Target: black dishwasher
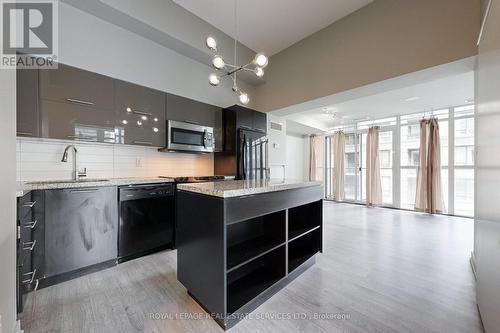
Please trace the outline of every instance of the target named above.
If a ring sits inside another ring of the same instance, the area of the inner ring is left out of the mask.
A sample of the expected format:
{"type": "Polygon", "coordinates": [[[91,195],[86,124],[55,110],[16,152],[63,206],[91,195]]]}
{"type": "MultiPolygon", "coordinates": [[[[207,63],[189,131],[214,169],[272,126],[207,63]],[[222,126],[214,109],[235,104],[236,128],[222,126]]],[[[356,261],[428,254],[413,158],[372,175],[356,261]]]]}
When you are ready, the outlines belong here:
{"type": "Polygon", "coordinates": [[[121,262],[133,259],[148,254],[169,248],[174,248],[174,221],[175,217],[174,184],[163,184],[132,185],[119,188],[119,224],[118,247],[118,261],[121,262]]]}

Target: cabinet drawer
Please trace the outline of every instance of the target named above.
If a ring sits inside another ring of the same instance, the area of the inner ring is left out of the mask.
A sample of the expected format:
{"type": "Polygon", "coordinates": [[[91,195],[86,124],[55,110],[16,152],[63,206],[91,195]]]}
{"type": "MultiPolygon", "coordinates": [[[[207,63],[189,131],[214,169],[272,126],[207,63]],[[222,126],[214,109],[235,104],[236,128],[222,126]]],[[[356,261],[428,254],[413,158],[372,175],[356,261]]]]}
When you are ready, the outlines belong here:
{"type": "Polygon", "coordinates": [[[30,220],[32,217],[32,213],[35,208],[38,204],[32,197],[32,193],[31,192],[18,199],[18,208],[17,206],[18,214],[18,220],[21,221],[30,220]]]}
{"type": "Polygon", "coordinates": [[[45,100],[41,100],[40,107],[42,118],[42,137],[67,140],[72,139],[87,141],[115,143],[115,138],[114,121],[113,110],[96,109],[96,107],[45,100]]]}
{"type": "Polygon", "coordinates": [[[113,94],[113,79],[102,75],[65,65],[59,64],[57,69],[43,69],[39,71],[40,98],[45,99],[81,105],[92,106],[99,109],[113,109],[114,105],[113,94]]]}

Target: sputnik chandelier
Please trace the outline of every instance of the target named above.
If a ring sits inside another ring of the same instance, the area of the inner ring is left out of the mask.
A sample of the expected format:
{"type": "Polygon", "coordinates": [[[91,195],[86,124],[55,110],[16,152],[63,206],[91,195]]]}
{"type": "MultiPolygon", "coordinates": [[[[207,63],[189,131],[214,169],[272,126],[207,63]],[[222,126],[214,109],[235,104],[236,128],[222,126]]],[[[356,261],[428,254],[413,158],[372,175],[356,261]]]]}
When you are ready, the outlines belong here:
{"type": "MultiPolygon", "coordinates": [[[[237,76],[238,72],[243,71],[251,72],[259,78],[264,76],[264,69],[268,64],[268,58],[264,53],[260,52],[256,54],[253,60],[249,63],[241,66],[233,64],[227,63],[222,56],[218,53],[217,46],[217,40],[212,36],[208,36],[206,39],[206,45],[214,54],[211,63],[216,72],[209,74],[209,83],[213,86],[218,86],[223,78],[229,78],[233,81],[232,90],[239,95],[239,101],[245,105],[249,103],[250,99],[247,93],[243,91],[238,87],[237,80],[237,76]]],[[[234,60],[236,63],[237,49],[237,0],[235,0],[234,12],[235,22],[234,54],[234,60]]]]}

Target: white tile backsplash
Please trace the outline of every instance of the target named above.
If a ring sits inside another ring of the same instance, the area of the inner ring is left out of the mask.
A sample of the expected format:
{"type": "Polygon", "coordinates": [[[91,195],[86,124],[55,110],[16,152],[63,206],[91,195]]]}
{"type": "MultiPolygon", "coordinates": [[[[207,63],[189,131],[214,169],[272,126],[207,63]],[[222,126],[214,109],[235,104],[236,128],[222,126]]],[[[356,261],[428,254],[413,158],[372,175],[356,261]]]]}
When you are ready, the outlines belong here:
{"type": "Polygon", "coordinates": [[[103,144],[69,141],[27,138],[17,138],[17,181],[26,181],[62,179],[70,179],[72,171],[72,155],[66,164],[60,161],[66,145],[73,144],[78,148],[79,168],[87,168],[88,178],[148,177],[160,176],[213,175],[213,154],[202,155],[198,154],[170,153],[158,152],[157,148],[103,144]]]}

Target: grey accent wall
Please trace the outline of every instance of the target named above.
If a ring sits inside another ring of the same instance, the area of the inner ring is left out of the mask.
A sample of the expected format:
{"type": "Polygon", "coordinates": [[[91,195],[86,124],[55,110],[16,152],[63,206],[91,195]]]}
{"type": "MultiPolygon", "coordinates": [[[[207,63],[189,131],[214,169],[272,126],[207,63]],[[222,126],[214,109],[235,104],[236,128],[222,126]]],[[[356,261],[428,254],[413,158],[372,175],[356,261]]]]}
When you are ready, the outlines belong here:
{"type": "Polygon", "coordinates": [[[500,332],[500,214],[498,207],[498,201],[500,196],[500,91],[498,87],[500,78],[500,0],[492,0],[492,6],[485,25],[479,49],[476,78],[477,91],[476,100],[477,105],[476,132],[475,207],[475,225],[474,254],[477,279],[477,301],[485,329],[487,333],[500,332]]]}
{"type": "MultiPolygon", "coordinates": [[[[60,52],[59,61],[66,64],[134,83],[179,95],[222,107],[226,107],[238,103],[238,96],[232,92],[230,82],[226,81],[218,87],[211,87],[208,82],[208,75],[214,70],[210,67],[145,38],[64,3],[60,3],[59,10],[59,48],[60,52]]],[[[240,87],[249,93],[252,101],[255,99],[253,87],[242,82],[240,87]]],[[[209,56],[206,63],[210,63],[209,56]]]]}
{"type": "Polygon", "coordinates": [[[426,0],[412,1],[390,0],[378,0],[271,57],[269,65],[266,69],[266,82],[257,87],[257,108],[264,111],[274,111],[288,106],[337,93],[369,84],[475,55],[477,51],[476,45],[480,24],[480,0],[426,0]]]}
{"type": "Polygon", "coordinates": [[[1,69],[0,72],[0,111],[1,115],[0,128],[0,150],[3,161],[0,176],[0,265],[0,331],[9,333],[14,331],[16,319],[16,300],[15,289],[16,267],[16,204],[15,193],[16,185],[15,181],[16,173],[16,156],[15,152],[16,142],[16,76],[14,70],[1,69]]]}

